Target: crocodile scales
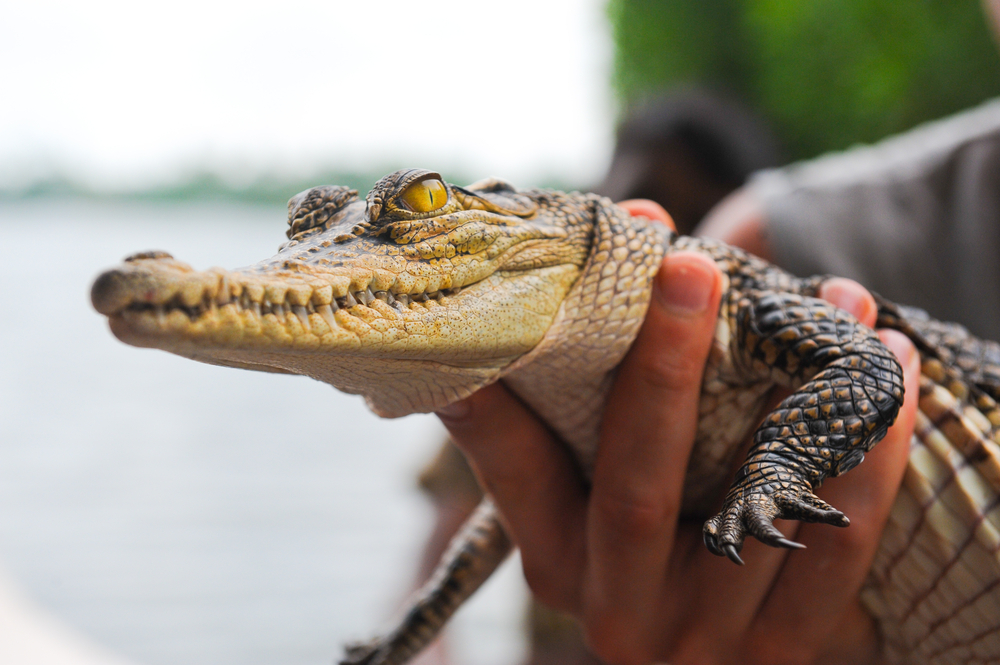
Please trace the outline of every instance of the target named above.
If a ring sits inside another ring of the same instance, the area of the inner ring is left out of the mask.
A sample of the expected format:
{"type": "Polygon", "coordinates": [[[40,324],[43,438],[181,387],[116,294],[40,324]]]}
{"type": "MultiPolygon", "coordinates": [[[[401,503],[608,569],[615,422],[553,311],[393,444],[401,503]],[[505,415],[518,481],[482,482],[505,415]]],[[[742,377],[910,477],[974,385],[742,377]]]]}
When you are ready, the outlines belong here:
{"type": "MultiPolygon", "coordinates": [[[[501,378],[568,443],[586,473],[593,463],[602,408],[615,371],[642,323],[656,270],[665,252],[681,249],[707,253],[727,279],[714,342],[704,377],[698,437],[685,484],[684,511],[707,518],[710,502],[733,482],[721,512],[705,523],[706,546],[736,561],[746,534],[775,546],[795,547],[770,525],[776,516],[846,525],[846,517],[811,493],[825,478],[850,470],[885,433],[903,401],[900,365],[874,334],[846,313],[814,298],[825,277],[798,279],[755,257],[716,241],[680,237],[595,195],[519,189],[493,178],[464,188],[446,183],[436,173],[412,168],[383,177],[362,202],[353,189],[331,186],[310,189],[289,201],[289,241],[271,258],[244,269],[196,271],[163,252],[138,253],[96,279],[91,298],[120,340],[219,365],[306,375],[365,397],[374,412],[387,417],[433,411],[501,378]],[[757,428],[750,454],[734,479],[727,477],[732,457],[760,419],[764,395],[776,384],[795,389],[757,428]]],[[[878,325],[904,331],[917,346],[922,362],[918,418],[905,477],[861,597],[878,624],[889,660],[931,664],[998,661],[1000,653],[1000,345],[972,338],[961,326],[937,322],[920,311],[879,300],[878,325]]],[[[393,632],[348,650],[347,663],[400,663],[429,642],[454,610],[493,572],[512,547],[487,499],[456,538],[440,566],[393,632]]]]}

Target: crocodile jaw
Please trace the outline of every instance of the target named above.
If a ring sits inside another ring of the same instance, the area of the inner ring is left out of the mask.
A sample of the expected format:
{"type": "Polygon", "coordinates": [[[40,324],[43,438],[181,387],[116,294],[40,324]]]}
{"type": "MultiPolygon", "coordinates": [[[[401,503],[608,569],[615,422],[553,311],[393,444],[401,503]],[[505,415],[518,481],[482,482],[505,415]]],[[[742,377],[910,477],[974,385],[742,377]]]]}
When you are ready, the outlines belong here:
{"type": "Polygon", "coordinates": [[[313,376],[346,392],[363,394],[380,416],[432,410],[461,398],[497,378],[508,365],[534,348],[546,335],[589,257],[593,227],[593,201],[556,193],[524,194],[503,182],[488,180],[465,189],[445,184],[437,173],[409,168],[381,178],[363,202],[348,188],[327,186],[310,189],[289,201],[289,241],[271,258],[237,271],[216,269],[200,272],[160,251],[129,256],[123,265],[99,276],[92,289],[92,301],[119,339],[131,345],[156,348],[208,363],[313,376]]]}
{"type": "Polygon", "coordinates": [[[132,256],[125,264],[98,277],[91,292],[95,309],[107,316],[114,336],[133,346],[156,348],[211,364],[306,375],[326,382],[345,392],[364,394],[374,411],[385,417],[430,411],[461,398],[497,378],[504,367],[534,347],[545,334],[580,269],[572,263],[531,270],[497,270],[467,285],[430,276],[426,281],[435,291],[413,295],[401,292],[389,271],[343,260],[331,268],[292,262],[279,256],[246,269],[196,271],[162,252],[132,256]]]}

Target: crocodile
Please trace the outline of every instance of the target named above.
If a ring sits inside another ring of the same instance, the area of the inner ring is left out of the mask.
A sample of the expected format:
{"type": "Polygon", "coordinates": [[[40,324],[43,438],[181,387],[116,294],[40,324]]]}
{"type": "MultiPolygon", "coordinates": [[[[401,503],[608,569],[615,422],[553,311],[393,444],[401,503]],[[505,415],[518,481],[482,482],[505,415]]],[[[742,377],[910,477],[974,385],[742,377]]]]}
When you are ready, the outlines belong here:
{"type": "MultiPolygon", "coordinates": [[[[161,251],[139,252],[95,279],[90,297],[119,340],[218,365],[309,376],[365,398],[371,409],[385,418],[434,411],[500,379],[565,440],[586,476],[593,467],[601,414],[615,370],[637,334],[649,301],[652,279],[665,253],[683,250],[706,253],[722,270],[724,288],[713,345],[704,375],[696,447],[685,479],[683,511],[704,518],[705,543],[712,552],[739,563],[742,544],[749,535],[771,546],[797,548],[771,522],[780,517],[846,527],[849,518],[812,493],[828,477],[847,472],[883,437],[903,402],[901,365],[870,329],[815,296],[826,277],[799,278],[719,241],[682,236],[593,194],[520,189],[494,178],[463,187],[447,183],[435,172],[410,168],[382,177],[362,201],[351,188],[323,185],[290,199],[287,238],[275,256],[243,269],[197,271],[161,251]],[[775,384],[793,390],[774,410],[763,414],[766,395],[775,384]],[[740,443],[753,433],[753,445],[733,478],[731,473],[740,443]],[[711,517],[712,500],[726,494],[721,511],[711,517]]],[[[1000,344],[976,339],[959,325],[935,321],[923,312],[878,298],[878,324],[907,334],[922,355],[919,409],[907,470],[860,599],[878,625],[889,660],[919,663],[998,662],[1000,650],[1000,344]]],[[[346,663],[402,663],[422,648],[514,548],[488,497],[455,538],[435,574],[417,594],[395,628],[376,640],[348,647],[346,663]]]]}

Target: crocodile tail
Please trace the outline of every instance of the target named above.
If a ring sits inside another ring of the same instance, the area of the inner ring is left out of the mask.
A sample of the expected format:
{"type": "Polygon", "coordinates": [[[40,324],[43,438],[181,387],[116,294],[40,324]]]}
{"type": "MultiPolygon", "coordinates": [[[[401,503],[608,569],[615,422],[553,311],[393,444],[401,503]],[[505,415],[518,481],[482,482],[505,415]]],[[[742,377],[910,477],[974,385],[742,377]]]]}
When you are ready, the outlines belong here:
{"type": "Polygon", "coordinates": [[[875,294],[878,307],[877,327],[893,328],[907,335],[920,351],[923,359],[923,372],[962,399],[967,399],[990,420],[994,429],[1000,427],[1000,343],[977,338],[960,324],[937,321],[920,309],[894,304],[875,294]]]}
{"type": "Polygon", "coordinates": [[[485,582],[513,550],[513,545],[499,520],[499,511],[487,496],[479,505],[454,538],[431,577],[409,602],[402,616],[393,629],[371,641],[347,646],[341,665],[398,665],[405,662],[425,647],[434,639],[457,608],[485,582]]]}
{"type": "Polygon", "coordinates": [[[942,665],[960,662],[997,662],[1000,657],[1000,425],[1000,344],[977,339],[958,324],[937,322],[919,309],[895,305],[877,297],[879,308],[878,325],[898,329],[909,337],[921,352],[922,371],[917,419],[908,467],[861,595],[862,603],[878,621],[885,651],[890,661],[942,665]]]}

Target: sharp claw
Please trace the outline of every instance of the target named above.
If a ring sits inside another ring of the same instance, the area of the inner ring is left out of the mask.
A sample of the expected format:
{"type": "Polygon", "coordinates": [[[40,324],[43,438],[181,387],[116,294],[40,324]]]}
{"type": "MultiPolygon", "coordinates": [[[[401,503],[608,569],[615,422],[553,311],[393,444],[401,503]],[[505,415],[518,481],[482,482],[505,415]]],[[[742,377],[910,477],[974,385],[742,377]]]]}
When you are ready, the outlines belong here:
{"type": "Polygon", "coordinates": [[[724,549],[725,554],[730,560],[739,565],[744,565],[743,561],[740,557],[738,553],[737,549],[731,542],[726,544],[722,546],[723,551],[724,549]]]}
{"type": "Polygon", "coordinates": [[[821,523],[838,527],[848,527],[851,521],[841,512],[836,510],[828,510],[820,513],[822,519],[816,520],[821,523]]]}
{"type": "Polygon", "coordinates": [[[796,542],[783,538],[779,538],[775,540],[776,544],[786,548],[793,549],[806,549],[806,546],[800,543],[796,542]]]}
{"type": "Polygon", "coordinates": [[[717,556],[724,556],[723,551],[719,547],[716,539],[714,535],[707,532],[703,532],[704,543],[711,553],[717,556]]]}

